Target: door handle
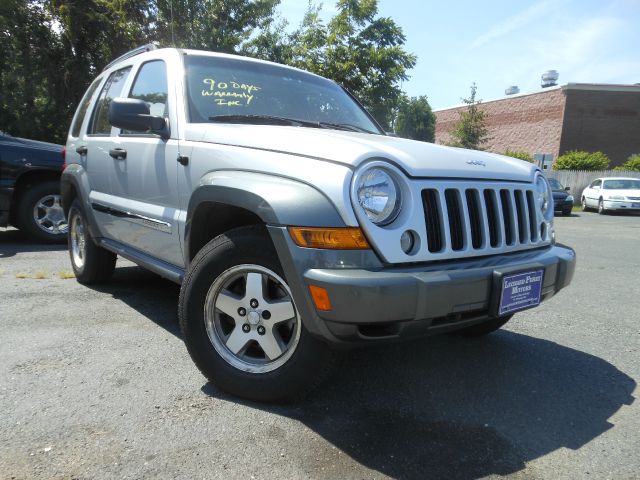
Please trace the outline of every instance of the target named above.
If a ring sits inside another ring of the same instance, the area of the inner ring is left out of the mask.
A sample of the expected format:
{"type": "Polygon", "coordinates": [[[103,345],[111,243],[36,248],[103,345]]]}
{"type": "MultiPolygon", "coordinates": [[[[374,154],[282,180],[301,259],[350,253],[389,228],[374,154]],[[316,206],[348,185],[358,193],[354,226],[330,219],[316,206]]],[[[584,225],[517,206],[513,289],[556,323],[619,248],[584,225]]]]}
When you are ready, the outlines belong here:
{"type": "Polygon", "coordinates": [[[119,148],[114,148],[109,151],[109,155],[113,158],[117,160],[122,160],[126,159],[127,155],[127,151],[125,149],[119,148]]]}
{"type": "Polygon", "coordinates": [[[83,145],[76,148],[76,152],[80,155],[82,156],[86,155],[88,150],[86,146],[83,145]]]}

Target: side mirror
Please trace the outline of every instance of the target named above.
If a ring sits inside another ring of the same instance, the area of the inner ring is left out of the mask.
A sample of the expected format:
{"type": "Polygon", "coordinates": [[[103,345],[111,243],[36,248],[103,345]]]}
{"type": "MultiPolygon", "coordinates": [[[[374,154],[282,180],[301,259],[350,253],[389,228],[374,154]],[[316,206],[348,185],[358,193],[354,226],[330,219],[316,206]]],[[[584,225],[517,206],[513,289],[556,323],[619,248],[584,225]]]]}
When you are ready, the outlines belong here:
{"type": "Polygon", "coordinates": [[[565,187],[565,191],[570,191],[570,187],[565,187]]]}
{"type": "Polygon", "coordinates": [[[109,115],[109,122],[112,126],[136,132],[149,132],[160,135],[164,139],[169,138],[169,131],[167,127],[167,123],[164,117],[150,115],[150,110],[148,104],[142,100],[127,98],[114,98],[110,104],[109,115]]]}

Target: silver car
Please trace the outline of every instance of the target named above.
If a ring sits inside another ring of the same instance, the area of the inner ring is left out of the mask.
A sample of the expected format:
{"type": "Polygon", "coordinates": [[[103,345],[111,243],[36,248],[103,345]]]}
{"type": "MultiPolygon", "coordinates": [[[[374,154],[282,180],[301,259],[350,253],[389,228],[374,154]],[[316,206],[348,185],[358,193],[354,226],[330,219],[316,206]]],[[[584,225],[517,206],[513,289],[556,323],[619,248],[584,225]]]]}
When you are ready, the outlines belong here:
{"type": "Polygon", "coordinates": [[[389,136],[351,94],[332,81],[298,69],[253,59],[201,51],[144,47],[113,61],[90,86],[75,115],[67,142],[67,167],[62,176],[63,206],[68,215],[70,258],[79,283],[107,282],[113,272],[117,254],[180,284],[179,313],[181,329],[189,353],[203,374],[221,389],[253,400],[280,401],[300,397],[327,374],[336,348],[371,344],[446,332],[477,336],[497,330],[517,312],[549,299],[573,279],[575,251],[555,242],[552,191],[539,169],[529,163],[498,155],[441,146],[389,136]]]}

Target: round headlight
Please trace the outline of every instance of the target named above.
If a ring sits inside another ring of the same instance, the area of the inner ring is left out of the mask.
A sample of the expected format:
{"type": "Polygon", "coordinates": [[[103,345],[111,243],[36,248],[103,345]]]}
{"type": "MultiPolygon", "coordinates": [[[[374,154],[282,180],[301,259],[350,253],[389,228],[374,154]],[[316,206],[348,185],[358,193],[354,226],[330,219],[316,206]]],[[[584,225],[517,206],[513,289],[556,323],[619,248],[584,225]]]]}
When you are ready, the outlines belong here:
{"type": "Polygon", "coordinates": [[[392,175],[383,169],[374,167],[364,173],[360,178],[356,187],[357,199],[359,204],[369,219],[374,223],[381,226],[391,223],[398,215],[400,207],[400,191],[392,175]]]}
{"type": "Polygon", "coordinates": [[[538,201],[538,205],[543,215],[547,217],[549,211],[553,212],[552,200],[552,196],[549,185],[545,178],[541,175],[538,175],[536,182],[536,186],[538,201]]]}

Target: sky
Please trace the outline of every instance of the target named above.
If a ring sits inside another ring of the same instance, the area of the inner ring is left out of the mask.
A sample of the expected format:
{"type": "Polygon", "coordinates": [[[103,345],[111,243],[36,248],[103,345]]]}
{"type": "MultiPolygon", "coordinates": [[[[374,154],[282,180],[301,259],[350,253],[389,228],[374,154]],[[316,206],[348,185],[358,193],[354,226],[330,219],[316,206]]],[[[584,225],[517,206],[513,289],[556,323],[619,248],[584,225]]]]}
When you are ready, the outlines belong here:
{"type": "MultiPolygon", "coordinates": [[[[392,18],[403,30],[406,37],[405,49],[418,56],[417,64],[409,73],[411,78],[401,86],[409,96],[426,95],[433,109],[460,105],[462,96],[467,98],[472,81],[477,84],[479,98],[485,101],[503,97],[507,86],[518,85],[522,94],[540,90],[540,77],[543,72],[553,69],[560,73],[558,83],[640,83],[640,0],[554,0],[520,1],[479,0],[473,1],[378,0],[379,15],[392,18]]],[[[280,11],[292,29],[298,25],[306,10],[307,0],[281,0],[280,11]]],[[[323,1],[323,19],[328,20],[336,12],[335,1],[323,1]]]]}

